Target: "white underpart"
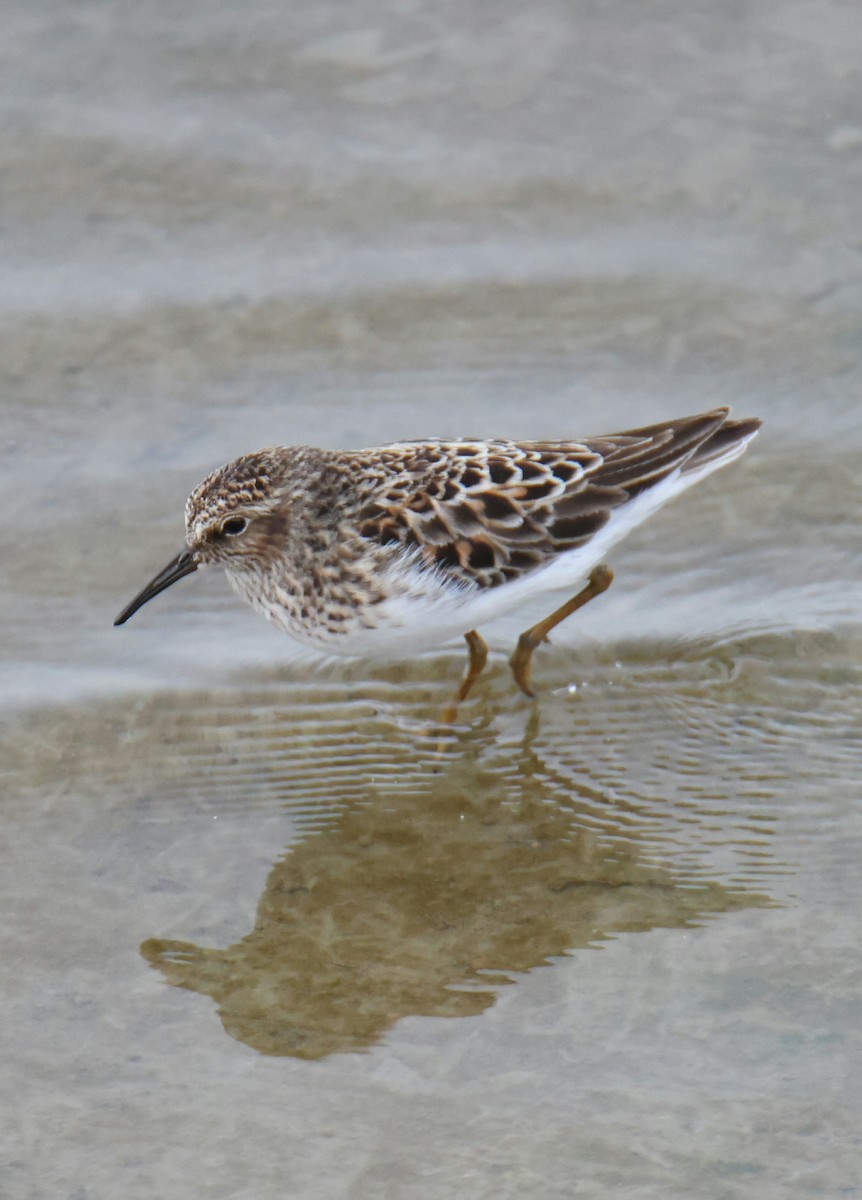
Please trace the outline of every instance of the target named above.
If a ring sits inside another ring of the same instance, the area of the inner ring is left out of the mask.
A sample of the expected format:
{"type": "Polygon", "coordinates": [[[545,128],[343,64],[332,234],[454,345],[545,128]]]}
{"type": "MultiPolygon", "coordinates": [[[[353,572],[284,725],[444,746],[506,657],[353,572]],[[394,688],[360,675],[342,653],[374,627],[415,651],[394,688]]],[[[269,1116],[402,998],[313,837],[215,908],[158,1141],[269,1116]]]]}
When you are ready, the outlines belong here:
{"type": "Polygon", "coordinates": [[[232,578],[235,588],[261,612],[299,641],[329,654],[352,657],[401,658],[435,648],[514,611],[529,607],[537,598],[559,592],[566,595],[549,602],[545,616],[584,585],[592,568],[603,561],[610,549],[669,500],[742,454],[749,438],[731,446],[723,456],[704,464],[701,468],[684,472],[681,468],[612,513],[609,522],[585,545],[562,554],[521,578],[487,590],[458,582],[424,566],[415,550],[406,552],[396,570],[399,581],[411,583],[410,593],[397,595],[367,610],[366,619],[374,622],[373,629],[357,624],[333,634],[322,628],[317,637],[290,627],[284,609],[262,597],[249,594],[241,578],[232,578]]]}

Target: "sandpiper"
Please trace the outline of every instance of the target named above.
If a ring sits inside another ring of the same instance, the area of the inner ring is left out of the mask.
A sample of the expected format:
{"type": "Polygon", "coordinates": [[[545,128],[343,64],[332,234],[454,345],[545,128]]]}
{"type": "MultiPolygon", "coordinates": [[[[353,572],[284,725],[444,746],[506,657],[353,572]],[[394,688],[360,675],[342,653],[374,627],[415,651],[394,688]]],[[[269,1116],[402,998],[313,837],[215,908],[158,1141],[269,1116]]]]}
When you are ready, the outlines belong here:
{"type": "Polygon", "coordinates": [[[186,501],[186,546],[119,614],[114,624],[123,624],[145,603],[181,578],[210,563],[224,567],[233,586],[252,606],[300,642],[330,653],[403,658],[463,635],[469,648],[469,663],[448,715],[468,696],[487,659],[487,646],[476,627],[545,594],[578,591],[521,635],[510,661],[517,686],[531,697],[532,652],[559,623],[609,586],[614,575],[602,560],[612,546],[670,498],[739,456],[762,423],[756,419],[731,420],[726,408],[629,431],[576,441],[434,440],[391,444],[366,450],[332,451],[303,446],[271,447],[241,456],[210,474],[186,501]]]}

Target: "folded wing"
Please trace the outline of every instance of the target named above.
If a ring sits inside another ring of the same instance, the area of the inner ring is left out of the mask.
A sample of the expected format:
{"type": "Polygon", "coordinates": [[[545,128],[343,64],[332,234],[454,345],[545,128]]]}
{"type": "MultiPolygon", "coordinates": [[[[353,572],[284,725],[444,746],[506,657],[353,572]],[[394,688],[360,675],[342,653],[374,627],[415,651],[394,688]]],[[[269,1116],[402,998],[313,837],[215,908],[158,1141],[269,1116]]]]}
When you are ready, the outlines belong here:
{"type": "Polygon", "coordinates": [[[379,544],[394,543],[417,548],[427,563],[464,582],[482,588],[494,587],[540,567],[559,555],[587,544],[611,519],[614,512],[674,473],[704,475],[736,457],[761,425],[756,419],[731,421],[725,408],[640,429],[573,442],[428,442],[385,447],[375,470],[370,461],[365,465],[374,477],[359,523],[362,536],[379,544]]]}

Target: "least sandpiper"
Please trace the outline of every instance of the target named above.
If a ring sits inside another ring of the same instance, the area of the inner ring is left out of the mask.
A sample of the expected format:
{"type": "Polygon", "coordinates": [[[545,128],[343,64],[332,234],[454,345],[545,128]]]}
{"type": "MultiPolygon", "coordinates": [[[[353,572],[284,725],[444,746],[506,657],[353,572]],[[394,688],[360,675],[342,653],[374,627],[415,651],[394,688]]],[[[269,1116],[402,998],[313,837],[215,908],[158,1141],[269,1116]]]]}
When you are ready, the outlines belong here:
{"type": "Polygon", "coordinates": [[[118,626],[169,585],[207,564],[223,565],[234,588],[255,608],[298,641],[327,652],[404,658],[463,635],[469,648],[469,664],[449,714],[466,697],[487,661],[487,645],[475,627],[543,595],[581,589],[544,619],[522,633],[510,662],[516,683],[530,697],[532,654],[556,625],[610,585],[614,575],[601,561],[611,546],[673,496],[739,456],[761,425],[758,419],[731,420],[726,408],[621,433],[563,442],[440,440],[390,444],[367,450],[331,451],[302,446],[269,448],[244,455],[210,474],[186,501],[186,546],[115,619],[118,626]]]}

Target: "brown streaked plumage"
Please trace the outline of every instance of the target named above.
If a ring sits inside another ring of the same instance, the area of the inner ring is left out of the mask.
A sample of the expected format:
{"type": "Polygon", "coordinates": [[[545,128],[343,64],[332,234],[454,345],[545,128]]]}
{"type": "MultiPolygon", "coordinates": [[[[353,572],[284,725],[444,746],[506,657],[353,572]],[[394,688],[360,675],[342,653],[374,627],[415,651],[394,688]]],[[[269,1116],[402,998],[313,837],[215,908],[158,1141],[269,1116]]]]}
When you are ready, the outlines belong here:
{"type": "Polygon", "coordinates": [[[576,442],[432,441],[394,444],[361,451],[328,451],[305,447],[274,447],[240,457],[208,476],[186,502],[186,547],[116,618],[119,625],[165,587],[204,564],[224,565],[235,588],[257,609],[297,639],[328,651],[350,654],[412,654],[462,634],[467,638],[471,664],[455,700],[464,699],[483,666],[488,649],[474,626],[519,606],[536,595],[582,586],[575,596],[522,635],[511,663],[517,683],[529,695],[532,651],[564,617],[610,586],[612,572],[598,563],[612,544],[672,496],[739,455],[761,424],[757,419],[731,420],[725,408],[692,417],[576,442]]]}

